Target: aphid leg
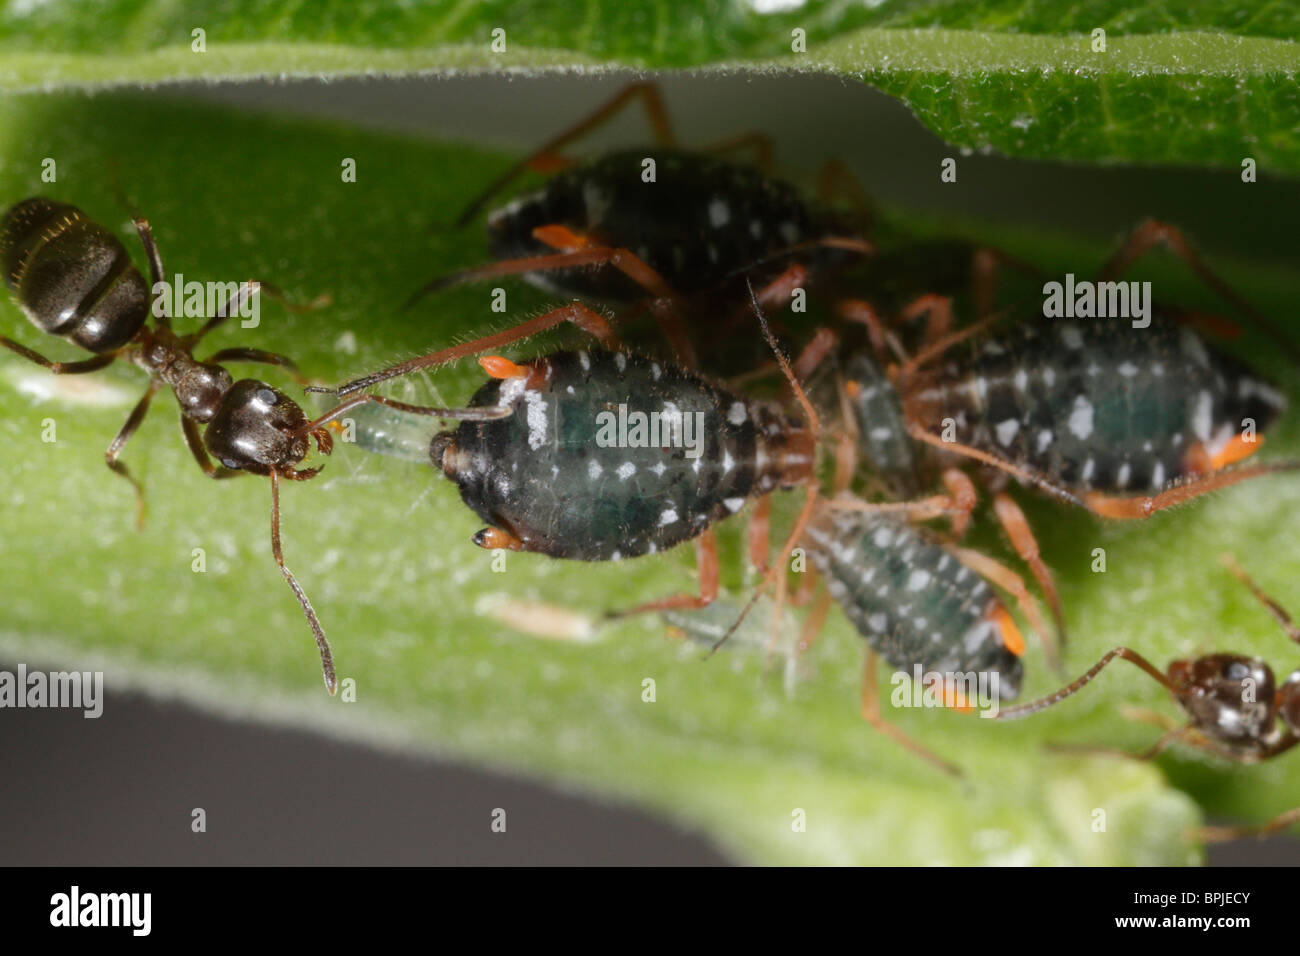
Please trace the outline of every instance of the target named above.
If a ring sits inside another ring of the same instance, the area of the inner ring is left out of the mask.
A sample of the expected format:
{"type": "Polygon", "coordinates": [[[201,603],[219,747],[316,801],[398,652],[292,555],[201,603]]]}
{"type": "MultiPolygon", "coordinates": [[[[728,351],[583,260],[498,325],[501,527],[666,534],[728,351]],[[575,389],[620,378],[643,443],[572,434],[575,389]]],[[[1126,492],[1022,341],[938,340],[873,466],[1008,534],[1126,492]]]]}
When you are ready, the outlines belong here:
{"type": "Polygon", "coordinates": [[[1066,487],[1054,483],[1040,474],[974,447],[956,442],[947,442],[913,422],[907,424],[907,432],[913,438],[946,452],[966,457],[1002,471],[1015,477],[1024,483],[1037,487],[1062,500],[1081,507],[1087,507],[1082,499],[1066,487]]]}
{"type": "Polygon", "coordinates": [[[463,211],[456,220],[456,226],[460,228],[476,217],[493,197],[526,170],[548,167],[561,148],[601,125],[638,98],[643,103],[654,140],[659,147],[675,146],[675,138],[658,84],[652,81],[635,81],[626,86],[582,120],[553,137],[536,150],[513,165],[489,184],[463,211]]]}
{"type": "Polygon", "coordinates": [[[0,336],[0,344],[26,359],[44,368],[54,374],[83,374],[99,370],[112,363],[118,357],[116,352],[94,356],[93,358],[71,362],[60,362],[54,361],[6,337],[0,336]]]}
{"type": "Polygon", "coordinates": [[[1260,603],[1264,606],[1293,641],[1300,643],[1300,628],[1295,625],[1291,616],[1277,601],[1266,594],[1240,566],[1232,555],[1224,554],[1220,559],[1232,574],[1248,588],[1260,603]]]}
{"type": "Polygon", "coordinates": [[[1263,837],[1277,832],[1300,822],[1300,806],[1279,814],[1264,824],[1256,825],[1212,826],[1193,828],[1186,831],[1187,838],[1195,842],[1208,843],[1224,842],[1250,836],[1263,837]]]}
{"type": "Polygon", "coordinates": [[[898,318],[902,322],[912,322],[922,315],[927,318],[922,340],[925,346],[943,342],[950,335],[953,322],[953,310],[951,298],[933,293],[924,293],[911,300],[900,310],[898,318]]]}
{"type": "Polygon", "coordinates": [[[935,765],[946,773],[958,777],[964,776],[963,772],[954,765],[942,759],[906,734],[898,727],[884,719],[880,711],[877,675],[877,655],[869,649],[865,653],[861,693],[861,716],[875,729],[910,751],[935,765]]]}
{"type": "Polygon", "coordinates": [[[1046,625],[1036,602],[1026,587],[1021,577],[1001,563],[978,551],[950,545],[947,549],[964,565],[1013,596],[1019,608],[1039,636],[1050,665],[1054,670],[1059,670],[1061,666],[1058,647],[1046,625]]]}
{"type": "Polygon", "coordinates": [[[1300,460],[1221,470],[1197,476],[1153,496],[1118,497],[1097,493],[1088,494],[1082,501],[1085,507],[1102,517],[1125,520],[1146,518],[1158,511],[1193,499],[1200,496],[1259,476],[1300,469],[1300,460]]]}
{"type": "MultiPolygon", "coordinates": [[[[328,691],[333,696],[337,690],[337,680],[330,648],[318,618],[304,590],[284,562],[281,545],[280,531],[279,484],[280,472],[273,469],[270,473],[272,496],[271,521],[271,541],[274,558],[283,576],[296,597],[312,631],[320,654],[324,681],[328,691]]],[[[287,474],[282,476],[293,480],[301,480],[301,475],[287,474]]]]}
{"type": "Polygon", "coordinates": [[[216,465],[212,461],[205,448],[196,421],[182,414],[180,420],[184,437],[187,445],[196,462],[207,476],[214,479],[224,479],[237,477],[247,473],[238,469],[232,469],[216,465]]]}
{"type": "Polygon", "coordinates": [[[130,473],[126,465],[118,460],[120,452],[138,428],[146,416],[153,398],[161,386],[152,381],[149,387],[132,411],[123,425],[105,452],[105,460],[108,468],[128,481],[134,490],[136,502],[136,519],[137,529],[142,529],[144,524],[144,496],[142,486],[130,473]]]}
{"type": "Polygon", "coordinates": [[[995,513],[1019,557],[1028,565],[1046,600],[1055,624],[1058,646],[1064,648],[1067,639],[1065,625],[1058,592],[1053,575],[1041,558],[1038,543],[1023,512],[1010,496],[1003,491],[994,497],[993,505],[995,513]]]}
{"type": "Polygon", "coordinates": [[[792,366],[794,376],[801,381],[806,381],[823,363],[835,355],[838,349],[840,340],[838,334],[828,327],[819,327],[809,341],[800,352],[792,366]]]}
{"type": "Polygon", "coordinates": [[[886,347],[899,362],[906,362],[908,357],[900,342],[894,334],[886,329],[885,324],[872,304],[864,299],[843,299],[836,304],[836,313],[841,319],[861,324],[866,328],[869,342],[875,355],[882,360],[887,356],[886,347]]]}
{"type": "Polygon", "coordinates": [[[698,594],[678,594],[620,611],[608,612],[606,616],[612,618],[622,618],[645,613],[676,609],[698,609],[710,605],[717,597],[719,585],[719,565],[715,532],[710,528],[696,539],[697,563],[699,582],[698,594]]]}
{"type": "Polygon", "coordinates": [[[844,198],[854,211],[856,221],[854,225],[865,235],[870,235],[874,231],[875,213],[874,205],[858,178],[844,162],[832,158],[823,163],[818,175],[818,197],[821,202],[829,205],[840,197],[844,198]]]}
{"type": "Polygon", "coordinates": [[[297,434],[311,435],[319,432],[331,423],[339,421],[347,412],[365,404],[377,404],[407,413],[432,417],[453,421],[489,421],[508,417],[514,412],[510,406],[481,406],[462,408],[447,408],[415,405],[377,395],[365,394],[351,397],[321,416],[298,429],[297,434]]]}
{"type": "Polygon", "coordinates": [[[899,377],[906,377],[961,342],[981,334],[1004,317],[1005,312],[998,312],[981,319],[962,329],[948,334],[929,343],[903,364],[899,371],[899,377]]]}
{"type": "Polygon", "coordinates": [[[829,613],[833,605],[833,600],[828,590],[822,586],[817,592],[817,596],[801,631],[798,648],[799,655],[806,653],[812,646],[823,629],[829,613]]]}
{"type": "Polygon", "coordinates": [[[993,314],[996,302],[997,276],[1004,268],[1010,268],[1029,276],[1042,276],[1041,270],[999,249],[988,246],[977,246],[972,253],[971,271],[972,283],[972,297],[975,308],[975,316],[977,320],[986,319],[993,314]]]}
{"type": "Polygon", "coordinates": [[[588,237],[575,233],[563,225],[553,224],[535,228],[533,238],[560,251],[552,254],[496,261],[432,280],[413,294],[401,308],[407,309],[428,293],[448,286],[491,277],[596,266],[609,266],[618,270],[649,293],[654,299],[651,309],[667,341],[681,363],[690,368],[696,367],[694,352],[680,314],[680,298],[657,271],[628,249],[594,244],[588,237]]]}
{"type": "Polygon", "coordinates": [[[1162,245],[1186,264],[1203,283],[1286,349],[1293,358],[1300,358],[1300,351],[1288,335],[1270,319],[1260,312],[1223,280],[1205,263],[1181,230],[1174,226],[1154,219],[1145,219],[1136,226],[1113,256],[1103,265],[1098,276],[1100,280],[1110,280],[1121,274],[1156,245],[1162,245]]]}
{"type": "Polygon", "coordinates": [[[771,175],[775,165],[775,148],[773,139],[770,135],[761,131],[750,130],[699,147],[700,152],[716,154],[730,153],[752,148],[754,154],[753,165],[765,176],[771,175]]]}
{"type": "Polygon", "coordinates": [[[941,479],[956,510],[951,519],[951,529],[954,536],[960,540],[966,532],[974,508],[977,502],[977,495],[974,484],[966,473],[956,468],[947,468],[942,472],[941,479]]]}
{"type": "Polygon", "coordinates": [[[359,378],[333,389],[310,385],[305,391],[316,392],[333,392],[343,396],[418,370],[448,363],[493,349],[502,347],[540,333],[567,321],[572,323],[594,337],[607,349],[614,350],[619,349],[619,343],[607,320],[598,313],[580,303],[575,302],[551,311],[497,333],[411,359],[359,378]]]}
{"type": "Polygon", "coordinates": [[[748,522],[748,539],[750,563],[760,574],[766,574],[769,563],[771,495],[764,495],[758,499],[748,522]]]}
{"type": "Polygon", "coordinates": [[[1076,693],[1093,680],[1109,664],[1116,659],[1127,660],[1140,668],[1159,683],[1172,695],[1177,696],[1176,688],[1163,673],[1140,654],[1120,645],[1105,654],[1092,667],[1076,680],[1048,696],[1010,708],[1002,708],[996,718],[1000,720],[1018,719],[1034,714],[1060,702],[1076,693]]]}

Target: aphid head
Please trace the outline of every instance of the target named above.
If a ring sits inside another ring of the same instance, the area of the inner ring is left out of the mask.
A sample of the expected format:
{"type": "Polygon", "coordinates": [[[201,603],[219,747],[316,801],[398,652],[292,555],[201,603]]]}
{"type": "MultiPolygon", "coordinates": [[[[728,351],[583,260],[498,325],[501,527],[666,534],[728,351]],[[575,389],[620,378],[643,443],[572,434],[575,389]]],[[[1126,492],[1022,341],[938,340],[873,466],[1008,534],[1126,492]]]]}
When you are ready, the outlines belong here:
{"type": "Polygon", "coordinates": [[[183,413],[188,417],[200,423],[210,422],[221,407],[223,397],[230,390],[233,380],[230,374],[220,365],[197,363],[177,382],[174,391],[183,413]]]}
{"type": "MultiPolygon", "coordinates": [[[[1192,660],[1175,661],[1169,666],[1167,675],[1181,704],[1202,732],[1226,742],[1243,743],[1260,740],[1272,730],[1276,715],[1276,693],[1274,675],[1269,665],[1259,658],[1228,654],[1211,654],[1192,660]]],[[[1300,712],[1300,700],[1292,706],[1300,712]]]]}
{"type": "Polygon", "coordinates": [[[308,453],[308,419],[296,402],[266,383],[245,378],[230,386],[205,431],[204,442],[210,454],[227,467],[261,474],[289,469],[301,462],[308,453]]]}

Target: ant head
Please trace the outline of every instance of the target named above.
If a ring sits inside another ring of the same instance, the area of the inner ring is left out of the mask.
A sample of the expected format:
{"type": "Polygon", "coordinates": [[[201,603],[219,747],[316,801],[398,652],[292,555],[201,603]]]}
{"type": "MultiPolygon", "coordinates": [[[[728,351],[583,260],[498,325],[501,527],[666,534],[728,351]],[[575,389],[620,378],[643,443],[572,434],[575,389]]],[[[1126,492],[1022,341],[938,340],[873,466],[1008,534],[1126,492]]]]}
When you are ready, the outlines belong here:
{"type": "Polygon", "coordinates": [[[223,398],[231,388],[233,379],[226,369],[216,364],[196,363],[176,384],[174,391],[183,413],[199,423],[211,422],[221,406],[223,398]]]}
{"type": "Polygon", "coordinates": [[[1290,674],[1287,679],[1277,691],[1276,702],[1278,713],[1288,730],[1293,734],[1300,735],[1300,668],[1290,674]]]}
{"type": "Polygon", "coordinates": [[[262,474],[291,468],[305,458],[309,449],[306,427],[310,422],[298,404],[272,386],[258,380],[244,379],[230,386],[205,431],[204,442],[210,454],[227,467],[262,474]]]}
{"type": "MultiPolygon", "coordinates": [[[[1272,730],[1276,713],[1276,693],[1274,675],[1269,665],[1259,658],[1228,654],[1213,654],[1190,660],[1175,661],[1169,666],[1168,677],[1182,706],[1192,718],[1198,728],[1207,734],[1227,742],[1246,742],[1259,740],[1272,730]]],[[[1300,698],[1291,705],[1300,717],[1300,698]]]]}

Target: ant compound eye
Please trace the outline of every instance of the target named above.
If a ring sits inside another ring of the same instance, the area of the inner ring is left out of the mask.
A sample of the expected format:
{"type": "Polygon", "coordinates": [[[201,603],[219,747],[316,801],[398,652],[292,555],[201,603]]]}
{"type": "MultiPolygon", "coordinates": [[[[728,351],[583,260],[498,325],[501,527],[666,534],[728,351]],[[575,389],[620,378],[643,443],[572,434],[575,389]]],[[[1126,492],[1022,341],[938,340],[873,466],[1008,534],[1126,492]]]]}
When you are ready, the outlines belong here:
{"type": "Polygon", "coordinates": [[[259,402],[268,406],[277,404],[278,400],[277,393],[269,388],[263,388],[258,391],[256,397],[259,402]]]}
{"type": "Polygon", "coordinates": [[[1244,663],[1238,660],[1234,660],[1227,663],[1223,670],[1223,675],[1225,679],[1232,681],[1242,681],[1251,675],[1251,668],[1244,663]]]}

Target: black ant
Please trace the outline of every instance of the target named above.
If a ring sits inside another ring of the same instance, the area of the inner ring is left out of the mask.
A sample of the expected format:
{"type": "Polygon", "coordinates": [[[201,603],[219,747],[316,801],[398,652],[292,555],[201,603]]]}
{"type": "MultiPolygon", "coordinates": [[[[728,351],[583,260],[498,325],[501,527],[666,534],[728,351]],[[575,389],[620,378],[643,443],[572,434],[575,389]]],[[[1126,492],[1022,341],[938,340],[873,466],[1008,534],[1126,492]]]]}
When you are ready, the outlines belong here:
{"type": "Polygon", "coordinates": [[[6,280],[23,311],[37,327],[95,354],[93,358],[70,362],[56,362],[2,335],[0,344],[55,374],[81,374],[101,369],[122,357],[148,372],[149,386],[104,454],[108,467],[131,482],[137,498],[137,523],[143,522],[143,490],[118,457],[143,420],[157,391],[170,386],[178,402],[184,438],[198,465],[209,478],[224,479],[247,473],[268,476],[271,483],[271,542],[274,559],[301,607],[315,637],[328,690],[335,694],[337,683],[329,645],[309,598],[284,562],[280,543],[279,480],[304,481],[316,476],[320,468],[297,469],[309,453],[309,436],[323,455],[331,452],[332,440],[327,430],[314,427],[297,403],[262,380],[235,380],[221,363],[239,361],[276,365],[296,374],[296,365],[283,355],[250,348],[225,348],[199,361],[193,351],[204,337],[239,312],[259,289],[282,299],[277,289],[255,281],[244,282],[212,319],[187,336],[174,334],[169,317],[153,307],[152,289],[163,281],[163,263],[146,219],[133,220],[148,261],[152,286],[147,285],[118,238],[75,207],[43,198],[29,198],[10,208],[0,223],[0,257],[6,280]]]}
{"type": "MultiPolygon", "coordinates": [[[[1165,733],[1151,746],[1132,757],[1149,760],[1179,741],[1235,763],[1254,764],[1279,756],[1300,743],[1300,667],[1278,686],[1272,669],[1262,658],[1228,653],[1213,653],[1190,660],[1175,660],[1163,672],[1139,653],[1121,645],[1108,652],[1081,677],[1052,694],[1035,701],[1000,711],[998,720],[1016,719],[1035,714],[1068,698],[1090,683],[1112,660],[1123,659],[1137,666],[1164,687],[1187,715],[1188,722],[1180,724],[1158,714],[1144,712],[1140,718],[1163,725],[1165,733]]],[[[1271,614],[1292,640],[1300,644],[1300,629],[1278,602],[1266,594],[1230,556],[1224,555],[1223,562],[1271,614]]],[[[1265,834],[1279,830],[1300,819],[1300,808],[1293,809],[1258,827],[1207,828],[1199,832],[1204,839],[1221,840],[1249,833],[1265,834]]]]}

